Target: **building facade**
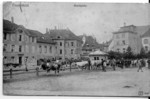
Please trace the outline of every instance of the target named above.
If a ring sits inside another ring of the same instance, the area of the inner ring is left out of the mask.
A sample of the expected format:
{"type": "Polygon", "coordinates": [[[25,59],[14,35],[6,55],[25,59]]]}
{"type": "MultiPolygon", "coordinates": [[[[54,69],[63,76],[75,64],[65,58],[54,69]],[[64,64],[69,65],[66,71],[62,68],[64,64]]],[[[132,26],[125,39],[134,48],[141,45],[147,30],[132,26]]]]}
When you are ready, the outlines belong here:
{"type": "Polygon", "coordinates": [[[26,63],[30,66],[34,66],[37,65],[37,60],[42,58],[51,59],[55,59],[56,51],[56,43],[51,40],[53,39],[45,38],[43,34],[39,32],[34,30],[30,30],[16,24],[7,20],[4,20],[3,23],[3,58],[3,64],[12,63],[19,63],[17,64],[25,65],[26,63]]]}
{"type": "Polygon", "coordinates": [[[50,30],[50,32],[46,34],[49,37],[53,38],[54,42],[56,42],[57,47],[56,48],[56,58],[59,59],[65,60],[66,59],[76,59],[80,58],[82,46],[82,41],[79,40],[79,39],[74,33],[67,29],[53,29],[55,30],[50,30]]]}
{"type": "Polygon", "coordinates": [[[43,34],[37,31],[33,30],[27,29],[24,27],[16,24],[7,20],[3,20],[3,60],[3,64],[12,63],[16,63],[25,66],[25,64],[28,64],[28,66],[33,66],[37,65],[37,60],[42,59],[48,59],[52,60],[61,59],[63,60],[68,59],[76,59],[80,58],[81,52],[81,47],[82,43],[78,38],[77,36],[73,34],[70,30],[54,30],[55,37],[52,38],[50,34],[43,34]]]}
{"type": "Polygon", "coordinates": [[[15,30],[10,30],[4,29],[3,34],[3,56],[4,64],[9,63],[14,63],[25,64],[25,58],[27,58],[31,61],[28,62],[34,65],[37,65],[35,64],[36,56],[35,58],[36,52],[35,54],[36,44],[36,35],[33,35],[28,32],[24,27],[20,26],[15,26],[17,27],[13,29],[15,30]]]}
{"type": "Polygon", "coordinates": [[[142,43],[143,47],[147,53],[148,52],[150,51],[150,29],[142,35],[142,43]]]}
{"type": "Polygon", "coordinates": [[[111,48],[108,49],[110,50],[123,53],[126,52],[127,48],[130,47],[131,47],[133,53],[136,54],[140,53],[141,47],[142,46],[140,37],[136,31],[135,28],[137,28],[133,25],[129,25],[131,26],[126,26],[122,27],[116,32],[113,33],[113,42],[112,40],[113,46],[111,43],[110,46],[111,48]]]}

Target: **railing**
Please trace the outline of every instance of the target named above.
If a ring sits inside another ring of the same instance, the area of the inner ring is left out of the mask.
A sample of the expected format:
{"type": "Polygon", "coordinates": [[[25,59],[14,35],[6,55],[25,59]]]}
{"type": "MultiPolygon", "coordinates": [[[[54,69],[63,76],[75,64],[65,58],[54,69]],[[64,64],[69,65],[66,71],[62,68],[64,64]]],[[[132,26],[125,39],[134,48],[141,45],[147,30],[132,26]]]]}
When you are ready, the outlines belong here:
{"type": "MultiPolygon", "coordinates": [[[[12,79],[14,75],[28,73],[35,73],[37,77],[38,76],[39,76],[40,71],[41,72],[45,72],[45,70],[39,69],[38,67],[33,69],[28,69],[28,71],[25,70],[27,69],[13,69],[3,70],[3,77],[6,76],[7,76],[11,79],[12,79]]],[[[74,67],[68,66],[69,67],[61,68],[59,69],[62,71],[64,71],[69,70],[71,73],[72,69],[80,69],[78,67],[74,67]]],[[[82,70],[84,69],[82,68],[81,68],[82,70]]]]}

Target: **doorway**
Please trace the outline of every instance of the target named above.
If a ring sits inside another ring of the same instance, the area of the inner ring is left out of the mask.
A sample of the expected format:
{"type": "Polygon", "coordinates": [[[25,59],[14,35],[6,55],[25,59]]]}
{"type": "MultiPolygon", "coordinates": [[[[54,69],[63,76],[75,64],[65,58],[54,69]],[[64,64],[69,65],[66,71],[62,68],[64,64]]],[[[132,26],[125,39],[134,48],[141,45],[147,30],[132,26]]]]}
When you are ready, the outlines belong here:
{"type": "Polygon", "coordinates": [[[22,64],[22,58],[23,57],[19,56],[19,64],[22,64]]]}

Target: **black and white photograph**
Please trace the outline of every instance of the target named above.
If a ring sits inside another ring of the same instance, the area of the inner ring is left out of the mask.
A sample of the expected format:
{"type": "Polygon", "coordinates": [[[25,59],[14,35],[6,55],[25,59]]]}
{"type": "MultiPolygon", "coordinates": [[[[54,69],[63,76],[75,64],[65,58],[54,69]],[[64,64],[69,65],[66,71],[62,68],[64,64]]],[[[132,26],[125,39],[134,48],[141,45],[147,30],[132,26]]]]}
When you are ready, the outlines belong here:
{"type": "Polygon", "coordinates": [[[21,2],[18,1],[14,2],[8,1],[10,2],[3,2],[2,31],[2,71],[3,95],[10,96],[83,96],[87,97],[91,96],[100,97],[146,97],[150,96],[150,4],[146,3],[110,3],[88,2],[21,2]]]}

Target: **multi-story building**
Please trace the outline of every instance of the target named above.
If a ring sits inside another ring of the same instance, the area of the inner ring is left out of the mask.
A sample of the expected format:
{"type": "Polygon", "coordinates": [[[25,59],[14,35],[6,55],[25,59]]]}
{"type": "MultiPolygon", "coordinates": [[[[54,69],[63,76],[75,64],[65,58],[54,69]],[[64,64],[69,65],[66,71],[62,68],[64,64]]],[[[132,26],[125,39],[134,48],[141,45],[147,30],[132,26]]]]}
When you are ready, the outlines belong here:
{"type": "Polygon", "coordinates": [[[138,54],[136,53],[140,53],[141,47],[142,46],[141,42],[140,37],[136,31],[136,26],[132,25],[128,25],[130,26],[125,26],[120,28],[118,31],[113,33],[113,42],[112,40],[113,45],[111,44],[110,43],[111,48],[108,49],[114,51],[115,51],[123,53],[124,52],[126,52],[127,48],[130,47],[131,47],[133,53],[138,54]]]}
{"type": "Polygon", "coordinates": [[[55,53],[56,43],[55,43],[49,38],[43,37],[45,36],[41,33],[37,31],[33,30],[26,29],[25,27],[15,24],[13,21],[11,22],[7,20],[3,20],[3,62],[4,64],[9,63],[18,63],[22,65],[26,64],[25,63],[25,59],[27,59],[27,63],[30,65],[36,65],[37,63],[37,59],[42,58],[55,58],[55,53]]]}
{"type": "Polygon", "coordinates": [[[150,51],[150,29],[142,35],[142,44],[146,52],[150,51]]]}
{"type": "Polygon", "coordinates": [[[57,44],[56,50],[57,54],[56,55],[57,59],[63,59],[61,60],[70,59],[76,59],[80,58],[81,51],[82,47],[81,49],[82,42],[73,32],[68,29],[56,29],[56,28],[52,30],[51,29],[48,33],[44,34],[48,36],[46,37],[53,38],[54,42],[58,43],[57,44]]]}

